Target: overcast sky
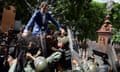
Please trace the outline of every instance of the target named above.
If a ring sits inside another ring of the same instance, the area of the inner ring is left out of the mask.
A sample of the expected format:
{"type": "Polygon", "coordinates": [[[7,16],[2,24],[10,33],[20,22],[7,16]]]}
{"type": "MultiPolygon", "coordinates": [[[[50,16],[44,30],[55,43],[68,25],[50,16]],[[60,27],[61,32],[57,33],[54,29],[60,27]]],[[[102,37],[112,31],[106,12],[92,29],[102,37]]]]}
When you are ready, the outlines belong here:
{"type": "MultiPolygon", "coordinates": [[[[104,3],[108,1],[109,0],[92,0],[95,1],[104,3]]],[[[120,0],[112,0],[112,1],[120,3],[120,0]]]]}

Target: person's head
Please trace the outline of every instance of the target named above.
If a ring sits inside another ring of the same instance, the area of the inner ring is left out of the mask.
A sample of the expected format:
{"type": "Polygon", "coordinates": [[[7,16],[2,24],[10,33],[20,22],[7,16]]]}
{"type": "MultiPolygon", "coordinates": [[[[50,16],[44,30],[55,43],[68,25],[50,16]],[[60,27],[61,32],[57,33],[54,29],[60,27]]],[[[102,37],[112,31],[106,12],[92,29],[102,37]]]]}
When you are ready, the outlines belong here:
{"type": "Polygon", "coordinates": [[[44,14],[45,13],[46,13],[48,9],[48,3],[45,1],[41,3],[40,8],[44,14]]]}

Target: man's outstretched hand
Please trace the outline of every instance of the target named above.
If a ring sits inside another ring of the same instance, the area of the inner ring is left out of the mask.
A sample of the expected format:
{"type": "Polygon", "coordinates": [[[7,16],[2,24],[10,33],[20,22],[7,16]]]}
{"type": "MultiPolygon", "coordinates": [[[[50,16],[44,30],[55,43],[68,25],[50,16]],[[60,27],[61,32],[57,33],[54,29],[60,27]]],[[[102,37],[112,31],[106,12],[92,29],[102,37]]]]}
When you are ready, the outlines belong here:
{"type": "Polygon", "coordinates": [[[31,32],[29,31],[24,30],[22,34],[22,37],[25,38],[31,35],[31,32]]]}
{"type": "Polygon", "coordinates": [[[62,35],[63,33],[64,35],[65,31],[62,27],[60,30],[62,35]]]}

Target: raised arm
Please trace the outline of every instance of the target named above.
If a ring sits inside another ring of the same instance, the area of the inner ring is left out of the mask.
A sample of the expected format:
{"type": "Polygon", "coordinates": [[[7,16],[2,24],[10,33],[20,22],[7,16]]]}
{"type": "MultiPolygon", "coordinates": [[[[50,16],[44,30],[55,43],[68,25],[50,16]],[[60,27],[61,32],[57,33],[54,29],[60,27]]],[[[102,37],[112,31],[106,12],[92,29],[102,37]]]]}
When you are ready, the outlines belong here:
{"type": "Polygon", "coordinates": [[[22,37],[28,37],[26,36],[30,35],[31,32],[30,31],[31,27],[34,25],[35,19],[36,21],[38,11],[35,11],[30,19],[25,27],[25,28],[23,32],[22,37]]]}
{"type": "Polygon", "coordinates": [[[52,23],[56,25],[57,29],[61,31],[61,33],[64,33],[65,32],[63,28],[61,27],[59,23],[57,23],[53,17],[52,18],[50,14],[48,14],[49,19],[52,23]]]}
{"type": "Polygon", "coordinates": [[[25,28],[26,32],[27,30],[28,32],[33,25],[37,17],[37,15],[38,11],[35,11],[30,19],[27,24],[25,28]]]}

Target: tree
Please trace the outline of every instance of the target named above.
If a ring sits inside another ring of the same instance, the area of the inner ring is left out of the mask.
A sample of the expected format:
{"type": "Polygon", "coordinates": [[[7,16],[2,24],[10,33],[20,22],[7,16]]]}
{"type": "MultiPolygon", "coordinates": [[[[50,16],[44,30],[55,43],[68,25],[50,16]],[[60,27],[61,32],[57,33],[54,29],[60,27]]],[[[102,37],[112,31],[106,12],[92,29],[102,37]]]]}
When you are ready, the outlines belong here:
{"type": "Polygon", "coordinates": [[[112,37],[112,42],[115,43],[119,44],[120,42],[120,29],[118,30],[115,29],[115,30],[112,37]]]}
{"type": "Polygon", "coordinates": [[[90,0],[59,0],[61,1],[56,1],[55,6],[54,4],[53,12],[60,14],[59,16],[61,20],[61,21],[65,21],[62,23],[66,23],[66,25],[70,26],[75,27],[76,30],[79,31],[80,35],[79,33],[79,36],[81,39],[86,38],[96,39],[97,37],[96,30],[100,28],[100,26],[102,23],[105,17],[105,5],[103,4],[93,2],[90,0]]]}
{"type": "MultiPolygon", "coordinates": [[[[52,15],[58,19],[61,25],[62,24],[66,26],[76,27],[75,28],[75,30],[79,32],[79,36],[81,38],[79,39],[88,38],[95,40],[97,39],[97,35],[96,31],[100,28],[103,23],[105,19],[106,13],[107,15],[106,4],[104,3],[98,3],[91,0],[47,0],[49,4],[49,10],[53,12],[52,15]]],[[[38,7],[43,0],[5,0],[5,4],[4,4],[5,6],[14,5],[16,7],[16,11],[17,15],[16,14],[16,19],[21,20],[22,20],[23,25],[24,24],[26,24],[31,16],[33,11],[38,8],[38,7]]],[[[113,27],[118,28],[120,27],[119,22],[120,24],[120,12],[119,7],[120,9],[120,4],[114,4],[112,11],[111,17],[111,21],[113,25],[113,27]]]]}
{"type": "Polygon", "coordinates": [[[111,15],[112,17],[111,22],[112,20],[113,27],[119,29],[120,27],[120,9],[119,11],[120,7],[120,4],[116,3],[113,5],[112,14],[111,15]]]}

